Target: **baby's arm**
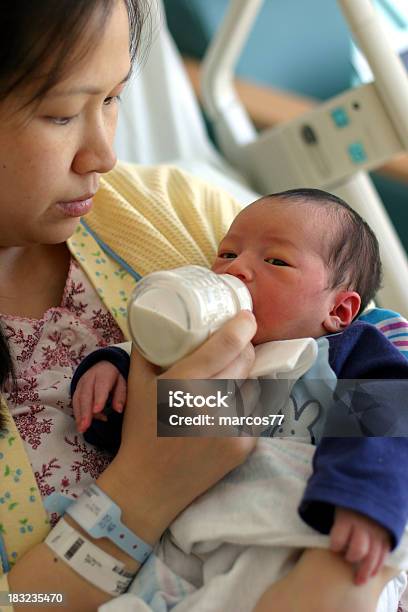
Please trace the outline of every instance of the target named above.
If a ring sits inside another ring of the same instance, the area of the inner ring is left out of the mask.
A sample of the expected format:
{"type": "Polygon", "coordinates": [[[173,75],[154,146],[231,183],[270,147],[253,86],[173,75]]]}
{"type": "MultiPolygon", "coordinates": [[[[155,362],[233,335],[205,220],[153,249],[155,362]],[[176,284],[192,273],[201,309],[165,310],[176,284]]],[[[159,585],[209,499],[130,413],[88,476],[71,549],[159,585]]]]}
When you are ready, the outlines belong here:
{"type": "Polygon", "coordinates": [[[126,399],[126,383],[129,367],[129,357],[128,352],[119,347],[107,347],[93,352],[84,359],[75,372],[71,384],[71,394],[73,398],[73,409],[78,431],[83,432],[87,430],[93,418],[101,420],[107,420],[102,412],[110,396],[112,403],[112,408],[118,413],[122,412],[126,399]]]}
{"type": "MultiPolygon", "coordinates": [[[[373,524],[377,534],[380,529],[380,550],[393,550],[399,544],[407,522],[408,506],[408,496],[406,484],[406,466],[408,459],[408,439],[404,437],[377,437],[355,438],[323,438],[314,455],[314,472],[308,482],[299,510],[301,517],[312,527],[323,533],[330,534],[337,539],[337,520],[339,520],[338,528],[343,532],[343,526],[336,509],[346,507],[353,511],[352,525],[347,521],[347,534],[340,535],[343,545],[348,535],[354,534],[354,517],[358,516],[360,520],[366,521],[366,525],[370,524],[370,542],[373,524]],[[380,524],[387,530],[386,542],[384,546],[383,534],[380,524]]],[[[363,551],[362,555],[367,561],[367,566],[363,560],[354,579],[359,582],[366,579],[375,568],[370,569],[372,559],[369,553],[363,551]]],[[[360,540],[360,530],[357,528],[355,542],[360,540]]],[[[351,551],[351,542],[347,542],[346,549],[351,551]]]]}
{"type": "Polygon", "coordinates": [[[117,368],[111,363],[107,361],[101,361],[86,371],[77,384],[73,397],[73,409],[78,431],[82,433],[86,431],[90,425],[92,418],[98,418],[102,420],[107,420],[107,418],[102,412],[110,396],[112,408],[118,413],[122,413],[126,400],[126,381],[117,368]]]}
{"type": "Polygon", "coordinates": [[[342,553],[346,561],[356,565],[356,570],[354,576],[354,582],[358,585],[365,583],[368,579],[376,575],[383,565],[385,558],[391,547],[391,540],[389,532],[375,521],[360,513],[346,508],[336,507],[334,523],[330,533],[330,549],[334,552],[342,553]]]}

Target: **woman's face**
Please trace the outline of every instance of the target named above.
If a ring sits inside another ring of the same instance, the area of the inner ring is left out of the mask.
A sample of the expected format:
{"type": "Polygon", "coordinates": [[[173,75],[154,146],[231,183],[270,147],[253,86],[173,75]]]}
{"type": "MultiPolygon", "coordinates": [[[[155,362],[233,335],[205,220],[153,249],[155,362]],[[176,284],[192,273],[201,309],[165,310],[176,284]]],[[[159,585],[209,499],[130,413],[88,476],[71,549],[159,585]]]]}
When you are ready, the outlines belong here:
{"type": "MultiPolygon", "coordinates": [[[[1,222],[0,247],[21,246],[58,243],[67,239],[73,232],[80,216],[88,212],[92,204],[91,198],[98,189],[99,176],[113,167],[116,160],[112,145],[117,120],[118,98],[130,69],[129,48],[129,26],[125,2],[116,0],[114,8],[97,43],[80,63],[74,65],[72,72],[45,95],[38,107],[21,111],[21,91],[0,104],[0,216],[1,222]]],[[[33,91],[25,92],[28,98],[33,91]]]]}

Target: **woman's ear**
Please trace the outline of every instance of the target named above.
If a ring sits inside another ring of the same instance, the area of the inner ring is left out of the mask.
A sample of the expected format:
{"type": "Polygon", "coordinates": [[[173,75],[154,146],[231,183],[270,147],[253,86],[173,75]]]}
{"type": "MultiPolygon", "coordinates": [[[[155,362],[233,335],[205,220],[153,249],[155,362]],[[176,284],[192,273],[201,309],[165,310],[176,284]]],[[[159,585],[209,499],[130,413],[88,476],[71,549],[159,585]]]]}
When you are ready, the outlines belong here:
{"type": "Polygon", "coordinates": [[[335,302],[333,308],[327,316],[322,325],[327,332],[333,333],[341,331],[349,325],[350,325],[358,312],[361,304],[361,299],[358,293],[350,291],[342,291],[335,296],[335,302]]]}

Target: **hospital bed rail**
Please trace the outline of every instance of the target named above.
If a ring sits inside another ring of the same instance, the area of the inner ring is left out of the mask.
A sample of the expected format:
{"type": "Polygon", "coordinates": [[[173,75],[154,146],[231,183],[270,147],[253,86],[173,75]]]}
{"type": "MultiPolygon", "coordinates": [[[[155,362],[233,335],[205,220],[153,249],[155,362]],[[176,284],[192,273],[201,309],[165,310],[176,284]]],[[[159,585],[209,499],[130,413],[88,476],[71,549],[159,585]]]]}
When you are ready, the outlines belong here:
{"type": "Polygon", "coordinates": [[[345,16],[374,74],[375,81],[347,91],[319,105],[313,110],[293,120],[258,134],[236,93],[233,82],[234,68],[263,0],[232,0],[226,15],[203,61],[202,83],[203,105],[207,115],[211,119],[221,152],[248,180],[253,188],[262,194],[300,186],[319,187],[340,195],[346,200],[369,222],[379,239],[384,271],[384,285],[377,296],[381,305],[393,308],[408,316],[408,263],[406,254],[379,197],[366,172],[382,165],[396,154],[408,148],[408,78],[405,69],[393,48],[369,0],[339,0],[345,16]]]}

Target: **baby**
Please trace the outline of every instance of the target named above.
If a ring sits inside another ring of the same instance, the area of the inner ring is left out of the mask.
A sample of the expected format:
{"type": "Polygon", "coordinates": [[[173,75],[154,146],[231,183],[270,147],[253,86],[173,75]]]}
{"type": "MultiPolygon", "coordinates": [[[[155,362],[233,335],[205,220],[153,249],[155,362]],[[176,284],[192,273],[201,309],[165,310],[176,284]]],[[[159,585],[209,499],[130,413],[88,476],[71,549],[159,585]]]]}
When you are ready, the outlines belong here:
{"type": "MultiPolygon", "coordinates": [[[[408,365],[403,357],[373,326],[360,322],[352,322],[374,296],[380,285],[381,267],[377,240],[368,225],[341,199],[323,191],[311,189],[298,189],[263,197],[246,207],[238,214],[220,245],[212,270],[221,274],[228,273],[242,280],[251,293],[257,325],[254,345],[274,340],[327,336],[329,343],[329,366],[339,378],[380,378],[378,372],[383,368],[385,378],[407,378],[408,365]],[[367,369],[364,355],[376,350],[380,360],[376,370],[367,369]]],[[[405,523],[405,512],[398,532],[392,519],[367,509],[364,501],[342,497],[341,493],[324,497],[325,486],[316,486],[317,474],[323,465],[330,481],[336,478],[337,471],[329,472],[330,456],[342,449],[356,449],[362,440],[340,438],[330,445],[324,438],[315,453],[321,453],[314,465],[315,470],[300,508],[300,514],[310,525],[326,533],[330,531],[330,546],[333,551],[342,552],[347,561],[356,565],[355,582],[359,585],[378,572],[388,551],[397,543],[405,523]]],[[[94,417],[106,421],[103,411],[109,396],[113,410],[111,415],[118,423],[115,440],[108,449],[114,451],[120,440],[121,413],[125,405],[128,358],[121,350],[113,347],[94,352],[79,367],[73,379],[73,408],[78,430],[85,433],[94,417]]],[[[370,484],[381,497],[382,480],[370,484]]],[[[365,475],[370,475],[370,462],[364,454],[365,475]]],[[[353,479],[353,468],[348,466],[348,476],[353,479]]],[[[110,427],[105,439],[115,435],[110,427]]],[[[385,479],[393,470],[389,465],[385,479]]],[[[394,439],[387,438],[385,443],[392,444],[394,439]]],[[[358,457],[351,450],[353,461],[358,457]]]]}

